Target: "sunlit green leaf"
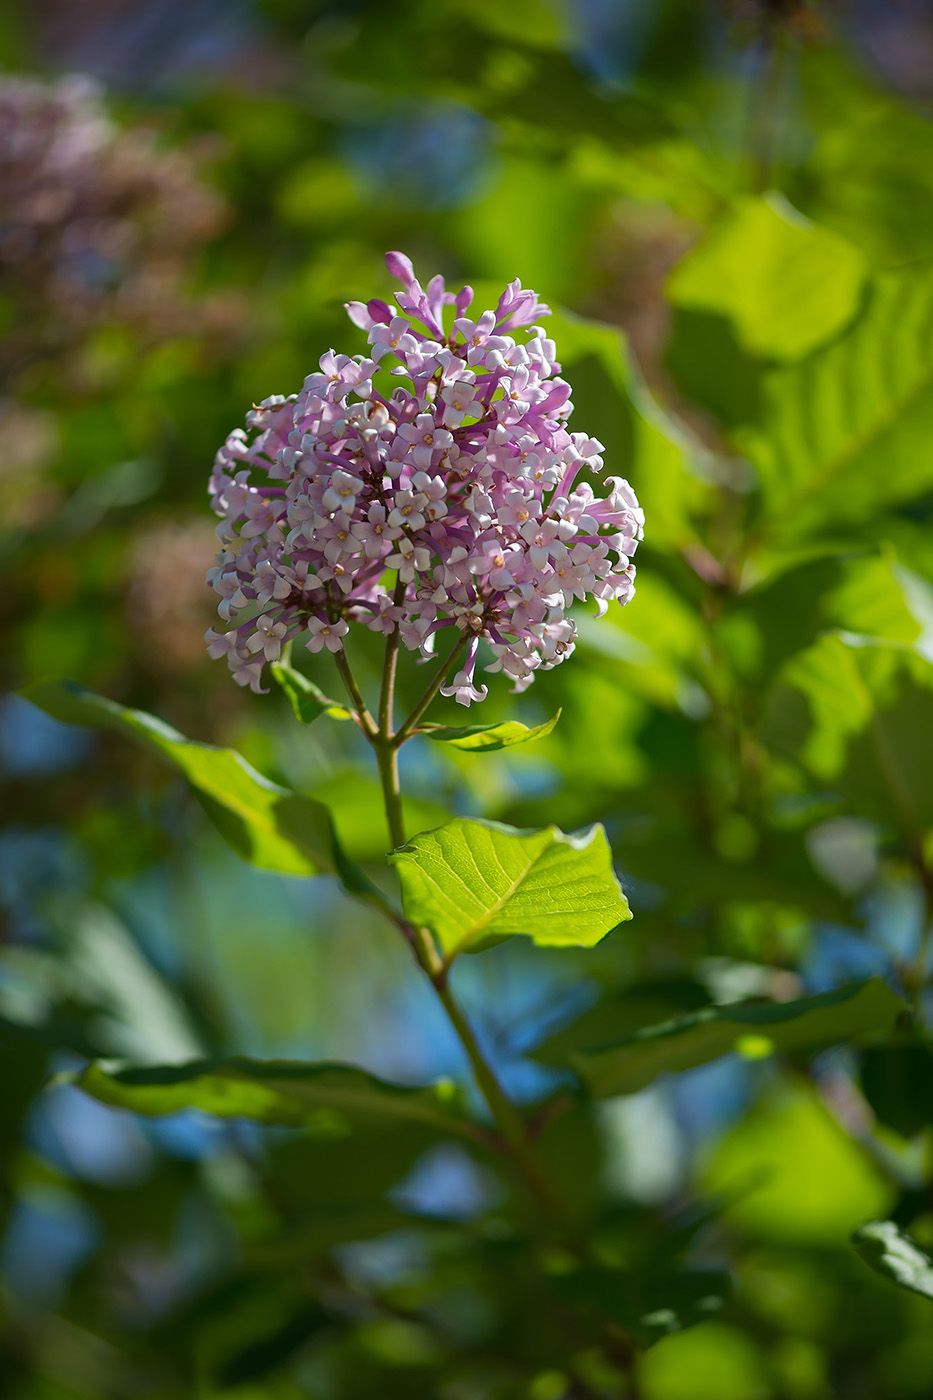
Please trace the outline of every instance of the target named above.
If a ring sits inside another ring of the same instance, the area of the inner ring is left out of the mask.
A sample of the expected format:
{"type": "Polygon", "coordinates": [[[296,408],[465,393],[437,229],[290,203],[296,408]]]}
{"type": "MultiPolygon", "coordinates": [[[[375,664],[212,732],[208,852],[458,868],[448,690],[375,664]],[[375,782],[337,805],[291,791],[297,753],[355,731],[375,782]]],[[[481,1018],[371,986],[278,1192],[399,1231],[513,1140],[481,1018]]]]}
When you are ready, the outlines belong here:
{"type": "Polygon", "coordinates": [[[742,435],[740,444],[756,466],[765,499],[764,531],[784,541],[812,531],[836,531],[841,524],[867,519],[881,506],[900,502],[933,488],[933,465],[928,448],[933,428],[933,273],[912,270],[880,274],[872,283],[867,309],[843,336],[799,363],[770,373],[765,382],[766,405],[761,423],[742,435]]]}
{"type": "Polygon", "coordinates": [[[900,1230],[893,1220],[872,1221],[855,1231],[852,1238],[856,1250],[862,1259],[875,1271],[906,1290],[933,1300],[933,1259],[900,1230]]]}
{"type": "Polygon", "coordinates": [[[842,329],[858,310],[866,274],[865,259],[857,248],[833,231],[810,222],[778,194],[741,197],[677,268],[668,283],[669,296],[677,306],[723,314],[733,323],[740,345],[752,354],[790,360],[802,357],[842,329]]]}
{"type": "Polygon", "coordinates": [[[679,1072],[708,1062],[734,1051],[757,1058],[781,1050],[809,1050],[844,1041],[876,1038],[890,1031],[906,1008],[898,996],[878,978],[868,982],[791,1002],[748,1002],[711,1007],[631,1034],[613,1044],[571,1051],[567,1057],[590,1094],[599,1097],[638,1092],[663,1073],[679,1072]]]}
{"type": "Polygon", "coordinates": [[[64,1077],[101,1102],[144,1115],[157,1116],[192,1108],[223,1118],[245,1118],[268,1124],[315,1127],[334,1131],[358,1125],[366,1127],[412,1122],[453,1134],[469,1132],[469,1126],[459,1117],[460,1096],[449,1080],[430,1087],[410,1087],[387,1082],[353,1066],[338,1063],[234,1058],[196,1061],[183,1065],[111,1069],[97,1062],[64,1077]]]}
{"type": "Polygon", "coordinates": [[[757,676],[769,681],[778,668],[794,654],[815,643],[830,626],[851,633],[909,645],[918,642],[924,634],[928,609],[933,607],[933,591],[925,581],[899,563],[892,551],[875,553],[835,553],[807,560],[768,578],[741,598],[740,609],[754,619],[760,637],[757,676]]]}
{"type": "Polygon", "coordinates": [[[933,726],[933,664],[913,649],[840,633],[828,633],[787,663],[767,700],[761,734],[775,749],[791,755],[852,805],[895,826],[912,841],[933,822],[933,748],[927,740],[933,726]]]}
{"type": "Polygon", "coordinates": [[[553,825],[538,831],[511,828],[495,822],[457,818],[434,830],[418,835],[389,857],[398,870],[406,917],[413,923],[430,927],[436,934],[448,959],[491,940],[518,934],[527,935],[540,945],[592,945],[631,914],[612,867],[611,855],[603,828],[598,824],[577,835],[566,835],[553,825]]]}
{"type": "Polygon", "coordinates": [[[878,1167],[861,1142],[852,1137],[803,1075],[771,1081],[771,1086],[720,1139],[702,1167],[702,1183],[707,1194],[726,1207],[721,1211],[724,1222],[755,1238],[788,1244],[830,1245],[839,1248],[861,1222],[890,1212],[898,1191],[892,1179],[878,1167]]]}
{"type": "Polygon", "coordinates": [[[716,1319],[703,1321],[695,1319],[699,1324],[658,1339],[658,1343],[642,1359],[638,1369],[639,1384],[643,1394],[653,1400],[760,1400],[768,1394],[770,1384],[768,1363],[759,1340],[751,1330],[716,1319]]]}
{"type": "Polygon", "coordinates": [[[348,707],[330,699],[309,679],[286,662],[280,661],[272,664],[269,669],[272,676],[287,695],[296,719],[302,724],[309,725],[324,714],[337,719],[349,719],[351,715],[348,707]]]}
{"type": "Polygon", "coordinates": [[[562,712],[558,710],[549,720],[537,726],[529,727],[517,721],[506,721],[495,724],[454,727],[435,725],[425,725],[418,731],[433,740],[451,744],[455,748],[473,752],[493,751],[545,737],[552,732],[562,712]]]}

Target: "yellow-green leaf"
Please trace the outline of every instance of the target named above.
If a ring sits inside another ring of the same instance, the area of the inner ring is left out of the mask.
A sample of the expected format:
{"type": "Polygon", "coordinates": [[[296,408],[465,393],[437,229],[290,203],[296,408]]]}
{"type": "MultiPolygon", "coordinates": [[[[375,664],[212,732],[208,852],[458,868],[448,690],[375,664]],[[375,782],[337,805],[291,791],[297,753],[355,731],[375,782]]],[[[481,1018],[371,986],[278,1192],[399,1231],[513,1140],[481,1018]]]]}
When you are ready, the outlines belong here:
{"type": "Polygon", "coordinates": [[[553,825],[540,830],[521,830],[490,821],[457,818],[434,830],[419,834],[389,857],[399,872],[405,916],[414,924],[430,927],[439,939],[447,959],[510,935],[529,935],[537,944],[591,946],[631,914],[612,867],[611,854],[603,827],[597,824],[578,834],[566,835],[553,825]]]}
{"type": "Polygon", "coordinates": [[[554,730],[561,713],[560,709],[550,719],[540,725],[529,727],[517,721],[507,721],[495,724],[458,727],[435,725],[423,725],[419,731],[432,740],[447,743],[456,748],[472,752],[489,752],[546,737],[554,730]]]}
{"type": "Polygon", "coordinates": [[[196,1061],[180,1065],[113,1068],[94,1062],[79,1071],[61,1076],[103,1103],[144,1115],[159,1116],[193,1108],[223,1118],[246,1118],[268,1124],[317,1127],[387,1126],[399,1122],[420,1123],[453,1133],[471,1133],[470,1124],[459,1118],[460,1098],[456,1087],[447,1080],[428,1087],[411,1087],[387,1082],[355,1066],[331,1062],[308,1062],[233,1057],[224,1059],[196,1061]]]}

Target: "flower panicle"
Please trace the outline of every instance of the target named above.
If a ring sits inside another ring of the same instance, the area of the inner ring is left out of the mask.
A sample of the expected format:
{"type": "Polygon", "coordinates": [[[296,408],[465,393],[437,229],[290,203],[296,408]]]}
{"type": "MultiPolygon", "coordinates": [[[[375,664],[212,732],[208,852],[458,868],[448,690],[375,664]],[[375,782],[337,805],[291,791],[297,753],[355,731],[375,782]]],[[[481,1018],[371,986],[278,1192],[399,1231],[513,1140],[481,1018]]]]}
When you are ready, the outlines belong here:
{"type": "Polygon", "coordinates": [[[550,310],[516,279],[504,290],[495,308],[471,315],[473,290],[448,291],[438,275],[423,289],[406,255],[392,251],[385,261],[402,286],[394,309],[380,299],[347,304],[349,319],[367,333],[369,355],[325,354],[297,394],[270,397],[254,408],[218,452],[210,485],[221,547],[209,576],[227,631],[208,631],[208,653],[226,657],[237,682],[259,692],[264,664],[278,658],[285,643],[303,636],[309,651],[339,650],[352,622],[387,635],[397,631],[402,645],[429,660],[446,629],[467,640],[459,671],[441,691],[465,705],[484,699],[488,688],[475,680],[481,642],[491,657],[484,670],[509,676],[516,692],[528,687],[536,671],[560,664],[573,650],[577,631],[568,611],[576,600],[593,599],[601,616],[613,600],[625,604],[634,593],[634,556],[644,517],[627,481],[603,474],[602,443],[570,428],[571,388],[560,376],[555,346],[538,323],[550,310]]]}

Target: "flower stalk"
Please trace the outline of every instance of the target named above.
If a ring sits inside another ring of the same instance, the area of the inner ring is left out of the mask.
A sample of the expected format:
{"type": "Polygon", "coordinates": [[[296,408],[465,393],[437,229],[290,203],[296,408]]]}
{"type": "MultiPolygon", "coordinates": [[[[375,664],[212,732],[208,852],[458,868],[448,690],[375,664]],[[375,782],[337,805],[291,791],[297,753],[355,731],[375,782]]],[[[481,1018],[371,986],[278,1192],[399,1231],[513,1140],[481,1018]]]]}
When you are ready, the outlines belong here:
{"type": "MultiPolygon", "coordinates": [[[[538,1159],[530,1131],[516,1105],[512,1102],[484,1053],[474,1029],[449,985],[449,964],[441,957],[430,930],[409,924],[386,906],[386,911],[410,944],[415,960],[433,988],[465,1052],[475,1082],[498,1129],[497,1145],[512,1161],[517,1173],[537,1204],[544,1220],[550,1224],[565,1223],[565,1211],[538,1159]]],[[[344,651],[334,657],[356,713],[357,723],[374,751],[379,774],[388,831],[394,849],[405,844],[406,839],[398,761],[399,748],[414,734],[416,725],[433,700],[466,644],[466,638],[460,639],[400,730],[393,734],[394,687],[398,645],[391,636],[387,640],[379,705],[379,725],[374,725],[344,651]]]]}

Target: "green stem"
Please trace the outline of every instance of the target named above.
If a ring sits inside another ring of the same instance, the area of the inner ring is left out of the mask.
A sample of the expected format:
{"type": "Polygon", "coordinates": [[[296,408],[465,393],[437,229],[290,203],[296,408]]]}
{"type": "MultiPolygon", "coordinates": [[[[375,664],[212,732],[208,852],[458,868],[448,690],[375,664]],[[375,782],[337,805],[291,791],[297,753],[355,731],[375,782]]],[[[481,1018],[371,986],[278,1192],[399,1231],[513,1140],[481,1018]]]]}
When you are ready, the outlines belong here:
{"type": "Polygon", "coordinates": [[[912,799],[899,771],[896,758],[886,733],[877,716],[872,719],[869,732],[875,756],[897,817],[908,852],[908,857],[920,882],[924,898],[923,921],[917,952],[911,966],[907,971],[906,979],[914,1013],[921,1030],[925,1029],[923,1014],[922,995],[927,978],[927,966],[933,927],[933,876],[924,847],[923,830],[912,799]]]}
{"type": "Polygon", "coordinates": [[[474,1078],[487,1104],[515,1166],[548,1221],[560,1222],[564,1214],[563,1205],[556,1196],[539,1163],[521,1114],[506,1093],[482,1051],[467,1017],[452,994],[444,967],[429,976],[436,993],[468,1057],[474,1078]]]}
{"type": "Polygon", "coordinates": [[[411,713],[394,736],[394,741],[399,747],[411,737],[413,731],[435,697],[467,644],[468,638],[465,633],[458,641],[411,713]]]}
{"type": "Polygon", "coordinates": [[[383,731],[371,741],[373,745],[379,771],[386,816],[392,848],[396,849],[405,844],[406,838],[398,769],[398,748],[383,731]]]}
{"type": "Polygon", "coordinates": [[[770,188],[773,182],[780,98],[782,89],[787,40],[775,21],[764,37],[765,52],[762,72],[755,77],[751,93],[749,123],[749,149],[750,185],[753,193],[762,193],[770,188]]]}
{"type": "Polygon", "coordinates": [[[924,851],[922,840],[918,837],[912,849],[912,859],[923,889],[924,896],[922,917],[923,921],[917,950],[909,976],[913,1010],[920,1030],[928,1034],[923,1006],[923,992],[927,982],[930,950],[933,939],[933,876],[924,851]]]}
{"type": "MultiPolygon", "coordinates": [[[[388,637],[384,661],[378,713],[379,733],[389,739],[393,738],[394,713],[394,688],[400,642],[400,634],[397,624],[388,637]]],[[[394,591],[393,602],[396,607],[400,606],[404,598],[406,585],[399,578],[394,591]]]]}
{"type": "MultiPolygon", "coordinates": [[[[457,1001],[448,982],[449,967],[440,954],[430,929],[412,926],[386,903],[379,906],[406,938],[418,964],[432,986],[466,1054],[475,1081],[487,1105],[497,1130],[496,1136],[473,1124],[470,1128],[476,1140],[504,1152],[537,1206],[544,1225],[554,1227],[562,1240],[584,1257],[574,1239],[575,1229],[561,1198],[554,1190],[535,1149],[533,1132],[502,1086],[481,1047],[469,1019],[457,1001]]],[[[400,730],[392,733],[394,688],[398,649],[397,632],[388,639],[380,694],[378,727],[372,720],[343,651],[336,654],[338,669],[353,703],[360,728],[372,746],[377,760],[389,833],[395,849],[406,841],[398,765],[398,752],[437,693],[468,640],[463,636],[451,651],[438,674],[400,730]]],[[[609,1327],[615,1355],[634,1387],[633,1369],[639,1348],[625,1331],[613,1324],[609,1327]]],[[[592,1394],[589,1386],[583,1386],[581,1394],[592,1394]]],[[[629,1400],[634,1400],[637,1392],[632,1388],[629,1400]]]]}
{"type": "MultiPolygon", "coordinates": [[[[559,1220],[563,1210],[540,1166],[521,1114],[506,1093],[485,1056],[467,1016],[454,997],[448,981],[448,969],[439,953],[429,930],[405,925],[403,930],[411,943],[417,961],[433,987],[466,1053],[473,1075],[500,1132],[503,1143],[521,1176],[547,1218],[559,1220]]],[[[383,688],[380,700],[380,725],[377,732],[369,737],[377,759],[390,838],[395,849],[406,841],[398,767],[398,748],[405,730],[413,727],[433,697],[466,640],[462,639],[453,650],[440,674],[397,735],[391,733],[392,689],[394,678],[394,660],[390,660],[391,637],[383,675],[383,688]]]]}
{"type": "Polygon", "coordinates": [[[367,708],[349,664],[345,651],[342,648],[333,655],[338,671],[353,705],[356,718],[362,731],[371,742],[377,732],[377,728],[367,708]]]}

